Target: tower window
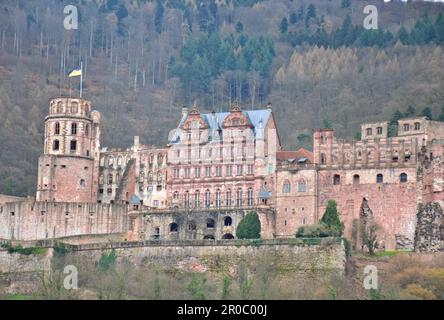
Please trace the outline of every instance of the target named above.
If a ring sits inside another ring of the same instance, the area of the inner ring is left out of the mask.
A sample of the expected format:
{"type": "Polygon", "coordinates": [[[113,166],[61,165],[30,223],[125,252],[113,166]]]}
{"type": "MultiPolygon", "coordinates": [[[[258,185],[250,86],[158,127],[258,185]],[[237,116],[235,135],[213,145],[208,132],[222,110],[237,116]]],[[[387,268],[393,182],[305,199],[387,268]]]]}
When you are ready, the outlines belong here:
{"type": "Polygon", "coordinates": [[[60,123],[58,122],[56,122],[54,128],[54,134],[58,134],[56,135],[60,134],[60,123]]]}
{"type": "Polygon", "coordinates": [[[360,183],[360,176],[356,174],[353,176],[353,184],[355,185],[359,185],[360,183]]]}
{"type": "Polygon", "coordinates": [[[70,149],[71,151],[75,151],[77,148],[77,142],[76,140],[72,140],[70,143],[70,149]]]}
{"type": "Polygon", "coordinates": [[[410,127],[410,125],[408,124],[404,124],[403,129],[404,127],[404,131],[409,131],[410,127]]]}
{"type": "Polygon", "coordinates": [[[77,134],[77,123],[72,123],[71,126],[71,134],[73,135],[77,134]]]}
{"type": "Polygon", "coordinates": [[[415,130],[420,130],[420,123],[419,122],[415,122],[414,127],[415,130]]]}
{"type": "Polygon", "coordinates": [[[383,175],[381,174],[377,174],[376,178],[376,182],[379,183],[383,183],[383,175]]]}
{"type": "Polygon", "coordinates": [[[54,140],[53,145],[53,149],[54,151],[58,151],[60,146],[59,140],[54,140]]]}
{"type": "Polygon", "coordinates": [[[367,136],[371,136],[372,134],[372,128],[367,128],[366,131],[367,136]]]}
{"type": "Polygon", "coordinates": [[[377,127],[377,134],[380,135],[384,132],[383,131],[382,127],[377,127]]]}
{"type": "Polygon", "coordinates": [[[408,178],[406,173],[401,173],[400,178],[400,182],[403,183],[407,182],[407,180],[408,178]]]}
{"type": "Polygon", "coordinates": [[[80,187],[85,187],[85,180],[83,179],[81,179],[79,183],[80,185],[80,187]]]}
{"type": "Polygon", "coordinates": [[[87,138],[89,135],[89,126],[90,125],[86,124],[85,129],[85,134],[87,138]]]}
{"type": "Polygon", "coordinates": [[[341,181],[340,175],[334,175],[333,180],[333,184],[336,185],[340,185],[341,181]]]}

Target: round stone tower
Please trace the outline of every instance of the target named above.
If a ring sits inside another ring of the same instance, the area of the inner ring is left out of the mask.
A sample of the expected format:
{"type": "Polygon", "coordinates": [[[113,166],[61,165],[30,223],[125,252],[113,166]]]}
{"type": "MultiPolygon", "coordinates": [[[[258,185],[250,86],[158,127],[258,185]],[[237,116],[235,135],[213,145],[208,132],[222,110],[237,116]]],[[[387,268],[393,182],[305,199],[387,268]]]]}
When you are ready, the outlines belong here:
{"type": "Polygon", "coordinates": [[[91,102],[80,98],[69,98],[59,97],[50,100],[49,114],[45,119],[44,153],[39,158],[37,193],[37,201],[72,202],[97,202],[97,190],[100,142],[100,113],[96,111],[91,111],[91,102]]]}

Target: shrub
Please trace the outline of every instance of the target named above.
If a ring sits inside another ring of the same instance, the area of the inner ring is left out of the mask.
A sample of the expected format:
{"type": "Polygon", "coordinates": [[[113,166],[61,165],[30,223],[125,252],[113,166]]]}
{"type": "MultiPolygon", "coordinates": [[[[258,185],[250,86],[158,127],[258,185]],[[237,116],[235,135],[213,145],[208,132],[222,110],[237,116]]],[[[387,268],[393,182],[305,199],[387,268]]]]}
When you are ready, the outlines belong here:
{"type": "Polygon", "coordinates": [[[344,224],[340,221],[339,216],[337,210],[337,205],[335,201],[333,200],[329,200],[324,214],[321,220],[321,221],[329,230],[330,235],[333,236],[341,236],[344,229],[344,224]]]}
{"type": "Polygon", "coordinates": [[[436,298],[435,294],[430,290],[426,288],[423,288],[421,285],[417,284],[409,284],[406,288],[406,289],[402,291],[402,296],[406,296],[406,298],[413,297],[415,297],[424,300],[435,300],[436,298]]]}
{"type": "Polygon", "coordinates": [[[98,263],[98,268],[103,271],[114,269],[117,257],[114,249],[109,253],[103,252],[98,263]]]}
{"type": "Polygon", "coordinates": [[[240,239],[259,239],[260,237],[261,226],[259,218],[256,212],[249,212],[240,222],[236,230],[236,236],[240,239]]]}
{"type": "Polygon", "coordinates": [[[53,247],[54,251],[57,255],[65,255],[69,251],[65,244],[60,242],[56,242],[53,247]]]}
{"type": "Polygon", "coordinates": [[[324,237],[328,237],[331,235],[329,230],[328,229],[325,225],[321,223],[321,224],[306,226],[302,226],[298,228],[296,235],[297,238],[313,238],[324,237]]]}
{"type": "Polygon", "coordinates": [[[28,247],[24,248],[20,245],[14,246],[9,242],[5,243],[0,246],[4,248],[11,254],[12,253],[16,253],[24,255],[41,255],[46,254],[47,250],[46,248],[40,247],[28,247]]]}

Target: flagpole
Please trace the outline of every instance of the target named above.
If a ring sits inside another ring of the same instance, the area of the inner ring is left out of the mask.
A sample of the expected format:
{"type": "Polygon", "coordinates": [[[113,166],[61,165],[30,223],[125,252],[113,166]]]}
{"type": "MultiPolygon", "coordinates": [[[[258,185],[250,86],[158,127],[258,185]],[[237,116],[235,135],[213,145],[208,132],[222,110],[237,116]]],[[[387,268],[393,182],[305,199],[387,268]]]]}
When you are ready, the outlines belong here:
{"type": "Polygon", "coordinates": [[[81,59],[80,66],[81,71],[80,76],[80,98],[82,98],[82,94],[83,84],[82,85],[83,79],[83,62],[81,59]]]}

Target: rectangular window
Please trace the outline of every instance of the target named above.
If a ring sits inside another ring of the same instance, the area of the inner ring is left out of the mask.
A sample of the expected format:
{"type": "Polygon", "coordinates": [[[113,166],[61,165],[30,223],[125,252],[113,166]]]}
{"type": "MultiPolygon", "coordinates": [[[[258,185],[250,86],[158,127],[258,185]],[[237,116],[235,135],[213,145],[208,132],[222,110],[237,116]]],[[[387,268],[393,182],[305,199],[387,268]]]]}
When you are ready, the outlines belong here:
{"type": "Polygon", "coordinates": [[[179,168],[174,168],[173,171],[173,177],[175,178],[179,178],[179,171],[180,173],[179,168]]]}
{"type": "Polygon", "coordinates": [[[185,168],[185,178],[190,178],[190,173],[191,169],[189,168],[185,168]]]}
{"type": "Polygon", "coordinates": [[[70,143],[70,149],[71,151],[75,151],[77,148],[77,144],[76,140],[72,140],[70,143]]]}
{"type": "Polygon", "coordinates": [[[205,171],[206,177],[210,177],[211,175],[211,167],[209,166],[208,165],[205,169],[205,171]]]}
{"type": "Polygon", "coordinates": [[[409,124],[404,124],[403,129],[404,127],[404,131],[409,131],[410,127],[409,124]]]}
{"type": "Polygon", "coordinates": [[[249,164],[247,168],[248,172],[248,175],[253,175],[254,173],[254,167],[251,163],[250,166],[249,164]]]}
{"type": "Polygon", "coordinates": [[[243,165],[237,165],[237,175],[239,176],[243,174],[243,165]]]}
{"type": "Polygon", "coordinates": [[[200,167],[196,167],[195,170],[195,176],[196,178],[200,178],[200,167]]]}
{"type": "Polygon", "coordinates": [[[220,166],[216,166],[216,175],[217,177],[221,177],[222,175],[222,167],[220,166]]]}
{"type": "Polygon", "coordinates": [[[228,176],[232,176],[232,165],[227,165],[226,168],[226,175],[228,176]]]}

